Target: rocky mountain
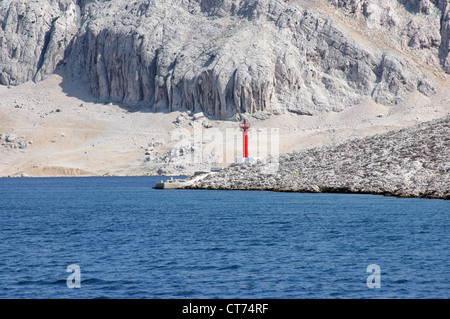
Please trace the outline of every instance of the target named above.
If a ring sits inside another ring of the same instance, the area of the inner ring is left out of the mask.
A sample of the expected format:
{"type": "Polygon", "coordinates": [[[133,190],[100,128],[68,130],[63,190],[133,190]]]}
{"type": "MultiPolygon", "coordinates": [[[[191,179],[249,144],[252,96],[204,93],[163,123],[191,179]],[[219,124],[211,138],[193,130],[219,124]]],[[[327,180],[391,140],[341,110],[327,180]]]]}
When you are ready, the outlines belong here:
{"type": "Polygon", "coordinates": [[[296,192],[327,192],[366,193],[406,197],[421,197],[450,199],[450,147],[450,115],[445,118],[423,123],[416,126],[363,139],[356,139],[334,146],[314,148],[270,158],[258,164],[235,164],[221,172],[211,175],[195,184],[192,188],[209,189],[270,190],[296,192]]]}
{"type": "Polygon", "coordinates": [[[171,111],[182,110],[201,111],[211,118],[232,119],[243,113],[265,113],[269,115],[290,112],[305,115],[314,115],[332,111],[338,112],[369,99],[387,106],[401,102],[411,93],[416,92],[429,97],[438,91],[446,73],[450,73],[450,5],[447,0],[323,0],[319,1],[245,0],[138,0],[134,1],[70,0],[1,0],[0,5],[0,85],[18,85],[30,80],[39,81],[56,72],[85,82],[93,95],[101,100],[139,106],[155,111],[171,111]]]}

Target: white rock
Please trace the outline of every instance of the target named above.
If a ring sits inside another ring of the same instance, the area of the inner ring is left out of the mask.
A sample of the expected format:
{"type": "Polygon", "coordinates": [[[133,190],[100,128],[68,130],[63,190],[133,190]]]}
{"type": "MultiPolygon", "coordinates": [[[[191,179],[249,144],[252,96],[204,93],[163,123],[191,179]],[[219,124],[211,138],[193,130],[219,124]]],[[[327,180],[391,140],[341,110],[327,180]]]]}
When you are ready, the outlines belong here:
{"type": "Polygon", "coordinates": [[[208,118],[233,119],[243,113],[263,113],[269,116],[289,110],[294,113],[314,115],[332,111],[338,112],[370,98],[381,104],[390,105],[403,101],[408,94],[416,90],[427,96],[435,94],[436,90],[426,71],[415,59],[450,72],[450,17],[448,1],[340,0],[317,0],[319,6],[329,5],[336,9],[336,14],[354,20],[365,28],[358,30],[367,39],[361,42],[350,33],[351,28],[305,1],[253,0],[198,1],[194,0],[144,1],[76,1],[60,0],[27,1],[19,0],[2,0],[0,6],[0,85],[17,85],[30,80],[39,81],[55,71],[57,64],[70,76],[84,81],[98,100],[145,106],[154,111],[188,111],[197,114],[201,111],[208,118]],[[379,44],[371,33],[381,34],[388,43],[379,44]],[[388,51],[387,46],[406,53],[401,56],[388,51]]]}

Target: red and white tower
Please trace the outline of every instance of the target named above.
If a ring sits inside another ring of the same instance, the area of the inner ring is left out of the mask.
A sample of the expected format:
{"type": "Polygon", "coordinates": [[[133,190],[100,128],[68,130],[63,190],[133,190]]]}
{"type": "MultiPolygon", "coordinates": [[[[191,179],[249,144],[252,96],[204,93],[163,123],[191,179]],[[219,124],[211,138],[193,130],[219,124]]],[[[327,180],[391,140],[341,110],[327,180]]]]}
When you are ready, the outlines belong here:
{"type": "Polygon", "coordinates": [[[243,133],[243,158],[248,158],[248,133],[250,130],[250,123],[248,123],[244,118],[244,122],[240,124],[240,128],[243,133]]]}

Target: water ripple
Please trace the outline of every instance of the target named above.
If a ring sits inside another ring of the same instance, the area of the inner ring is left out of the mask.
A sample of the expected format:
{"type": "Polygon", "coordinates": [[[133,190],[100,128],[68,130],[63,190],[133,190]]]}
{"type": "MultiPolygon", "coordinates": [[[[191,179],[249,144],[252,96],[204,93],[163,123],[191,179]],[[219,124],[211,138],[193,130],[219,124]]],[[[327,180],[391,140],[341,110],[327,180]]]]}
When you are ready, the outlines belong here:
{"type": "Polygon", "coordinates": [[[450,298],[448,265],[450,261],[448,245],[450,235],[448,231],[450,205],[448,201],[387,198],[367,195],[307,194],[261,192],[191,191],[158,191],[151,188],[160,178],[0,179],[0,253],[0,298],[431,298],[450,298]],[[69,264],[78,264],[81,270],[81,289],[69,289],[66,284],[69,273],[65,270],[69,264]],[[369,274],[366,269],[372,263],[381,267],[381,289],[368,289],[366,282],[369,274]],[[242,202],[248,203],[243,213],[242,202]]]}

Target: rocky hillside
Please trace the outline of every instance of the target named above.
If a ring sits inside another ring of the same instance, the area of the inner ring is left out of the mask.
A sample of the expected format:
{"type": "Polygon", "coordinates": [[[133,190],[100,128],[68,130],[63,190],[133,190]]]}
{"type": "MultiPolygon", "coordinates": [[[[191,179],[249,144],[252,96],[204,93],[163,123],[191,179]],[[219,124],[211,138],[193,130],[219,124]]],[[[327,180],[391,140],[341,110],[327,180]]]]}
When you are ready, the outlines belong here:
{"type": "Polygon", "coordinates": [[[197,183],[193,188],[213,189],[267,190],[301,192],[333,192],[366,193],[410,197],[421,197],[450,199],[450,115],[445,118],[424,123],[400,131],[377,135],[363,139],[355,139],[339,145],[312,149],[283,155],[258,164],[233,165],[221,172],[211,175],[197,183]]]}
{"type": "Polygon", "coordinates": [[[341,0],[301,1],[271,0],[138,0],[134,1],[70,0],[1,0],[0,8],[0,85],[17,85],[30,80],[38,81],[55,72],[86,82],[92,94],[102,100],[149,108],[154,111],[171,111],[180,110],[203,111],[207,116],[218,119],[231,119],[242,113],[264,112],[269,115],[289,112],[305,115],[315,115],[332,111],[341,111],[369,99],[386,106],[402,102],[410,93],[417,92],[425,96],[433,96],[439,89],[446,73],[450,73],[449,41],[450,37],[450,6],[447,0],[341,0]]]}

